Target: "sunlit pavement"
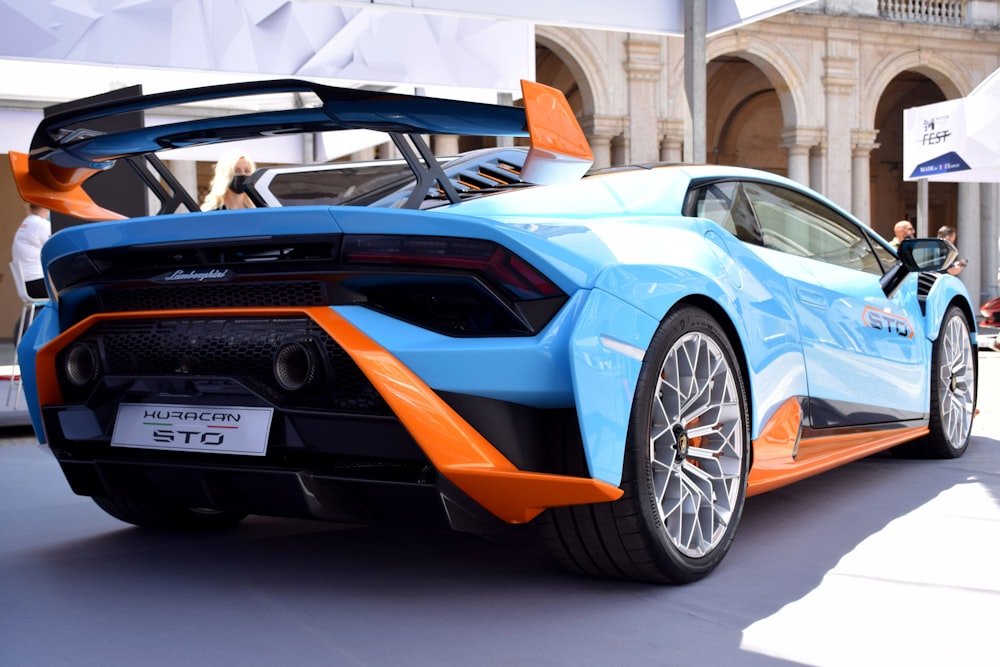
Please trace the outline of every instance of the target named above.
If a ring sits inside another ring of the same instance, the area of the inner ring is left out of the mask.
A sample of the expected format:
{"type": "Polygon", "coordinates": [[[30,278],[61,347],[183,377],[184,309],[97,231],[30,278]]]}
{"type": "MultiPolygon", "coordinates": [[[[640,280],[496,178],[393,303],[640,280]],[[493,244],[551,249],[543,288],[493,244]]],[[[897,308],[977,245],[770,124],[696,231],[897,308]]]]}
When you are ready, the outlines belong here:
{"type": "MultiPolygon", "coordinates": [[[[995,352],[981,352],[980,412],[974,425],[974,439],[965,458],[947,462],[913,462],[912,487],[905,490],[912,507],[891,519],[884,527],[865,538],[830,567],[812,589],[744,629],[743,648],[808,664],[869,665],[1000,665],[1000,560],[1000,404],[1000,356],[995,352]]],[[[874,494],[871,507],[855,503],[857,511],[883,515],[881,503],[898,503],[902,497],[874,494]]],[[[863,465],[877,469],[879,475],[891,476],[908,462],[870,459],[863,465]]],[[[845,514],[837,509],[838,521],[865,521],[856,514],[845,514]]],[[[788,552],[790,562],[809,556],[793,549],[788,552]]],[[[857,489],[841,488],[843,494],[855,494],[857,489]]]]}
{"type": "Polygon", "coordinates": [[[205,535],[179,535],[133,529],[106,516],[88,500],[71,494],[56,464],[25,429],[6,428],[0,460],[0,666],[82,666],[214,664],[429,665],[851,665],[1000,665],[1000,405],[1000,353],[981,351],[979,411],[968,454],[953,461],[909,461],[878,455],[749,500],[738,537],[722,566],[702,582],[682,587],[662,587],[576,577],[555,566],[528,531],[494,543],[458,534],[340,526],[254,517],[229,532],[205,535]]]}
{"type": "MultiPolygon", "coordinates": [[[[18,366],[13,365],[13,346],[9,340],[0,341],[0,427],[19,426],[26,426],[30,424],[30,420],[24,400],[24,396],[20,386],[18,366]],[[15,379],[12,386],[11,378],[15,379]]],[[[0,444],[4,444],[1,440],[0,444]]]]}

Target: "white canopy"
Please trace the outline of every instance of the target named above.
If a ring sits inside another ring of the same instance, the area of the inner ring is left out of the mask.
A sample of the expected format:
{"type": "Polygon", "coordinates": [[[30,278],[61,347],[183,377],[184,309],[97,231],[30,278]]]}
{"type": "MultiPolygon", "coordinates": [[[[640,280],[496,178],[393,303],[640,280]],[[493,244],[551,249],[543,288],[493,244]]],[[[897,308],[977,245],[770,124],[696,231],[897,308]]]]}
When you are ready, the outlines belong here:
{"type": "MultiPolygon", "coordinates": [[[[198,71],[321,78],[372,84],[473,87],[517,93],[522,78],[534,79],[534,24],[552,24],[584,28],[684,35],[684,0],[617,0],[613,2],[568,2],[564,0],[509,0],[497,3],[475,3],[462,0],[135,0],[124,2],[95,2],[91,0],[0,0],[0,58],[198,71]]],[[[815,1],[811,0],[704,0],[709,34],[754,21],[815,1]]]]}
{"type": "MultiPolygon", "coordinates": [[[[146,93],[256,78],[295,76],[344,86],[374,85],[437,96],[479,100],[479,93],[490,92],[482,101],[496,101],[496,92],[518,93],[521,79],[534,79],[534,24],[661,34],[684,35],[684,0],[617,0],[613,2],[570,2],[566,0],[508,0],[496,4],[463,0],[133,0],[109,2],[90,0],[0,0],[0,98],[31,100],[75,99],[141,81],[146,93]]],[[[708,34],[729,29],[810,3],[816,0],[703,0],[708,34]]],[[[25,150],[39,113],[0,112],[0,151],[25,150]]],[[[283,154],[269,156],[268,161],[298,161],[283,154]]],[[[327,157],[344,152],[327,146],[327,157]]]]}

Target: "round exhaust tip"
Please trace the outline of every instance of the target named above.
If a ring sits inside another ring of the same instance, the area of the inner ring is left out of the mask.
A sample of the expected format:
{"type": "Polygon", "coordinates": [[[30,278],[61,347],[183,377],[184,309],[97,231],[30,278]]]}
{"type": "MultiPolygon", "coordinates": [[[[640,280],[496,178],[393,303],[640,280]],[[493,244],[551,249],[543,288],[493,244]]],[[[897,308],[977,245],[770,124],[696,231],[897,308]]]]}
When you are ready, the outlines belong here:
{"type": "Polygon", "coordinates": [[[66,377],[71,384],[78,387],[84,387],[98,377],[100,370],[100,362],[96,351],[90,344],[79,342],[70,346],[65,356],[64,367],[66,377]]]}
{"type": "Polygon", "coordinates": [[[273,371],[276,382],[283,390],[291,392],[297,391],[312,384],[320,374],[319,354],[309,342],[297,341],[282,345],[274,356],[273,371]]]}

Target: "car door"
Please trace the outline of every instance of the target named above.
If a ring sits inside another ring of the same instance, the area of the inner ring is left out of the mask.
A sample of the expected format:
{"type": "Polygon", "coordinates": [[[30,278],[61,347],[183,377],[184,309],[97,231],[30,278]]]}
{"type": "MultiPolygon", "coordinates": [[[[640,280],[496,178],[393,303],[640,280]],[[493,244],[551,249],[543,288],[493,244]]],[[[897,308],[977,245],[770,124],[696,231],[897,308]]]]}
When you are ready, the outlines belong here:
{"type": "MultiPolygon", "coordinates": [[[[770,183],[748,181],[741,184],[761,230],[760,245],[750,245],[755,252],[786,275],[800,323],[809,392],[807,411],[810,426],[816,429],[854,426],[922,419],[928,406],[927,372],[930,347],[923,333],[923,320],[913,287],[897,290],[890,299],[879,284],[891,255],[872,240],[859,224],[805,193],[770,183]]],[[[915,283],[917,275],[906,278],[915,283]]]]}

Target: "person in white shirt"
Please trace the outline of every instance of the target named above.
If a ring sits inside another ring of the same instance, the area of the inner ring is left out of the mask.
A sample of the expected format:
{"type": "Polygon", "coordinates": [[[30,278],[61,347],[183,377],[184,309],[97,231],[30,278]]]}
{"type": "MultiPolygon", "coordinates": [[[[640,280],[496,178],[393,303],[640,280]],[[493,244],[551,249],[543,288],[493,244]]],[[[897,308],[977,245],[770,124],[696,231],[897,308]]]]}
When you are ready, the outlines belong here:
{"type": "Polygon", "coordinates": [[[22,222],[14,236],[11,253],[13,261],[20,265],[25,283],[27,294],[34,298],[47,298],[47,293],[40,256],[42,247],[51,235],[51,226],[48,210],[35,204],[28,204],[29,214],[22,222]]]}

